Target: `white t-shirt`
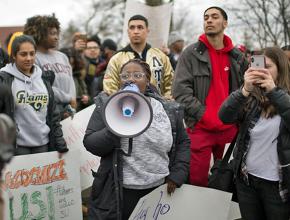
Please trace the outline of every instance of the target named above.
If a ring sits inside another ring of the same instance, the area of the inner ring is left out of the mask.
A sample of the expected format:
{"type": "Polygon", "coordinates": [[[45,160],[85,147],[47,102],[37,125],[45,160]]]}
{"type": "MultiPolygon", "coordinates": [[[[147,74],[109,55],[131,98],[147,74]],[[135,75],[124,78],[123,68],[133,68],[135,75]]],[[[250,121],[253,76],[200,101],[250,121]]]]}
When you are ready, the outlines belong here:
{"type": "Polygon", "coordinates": [[[247,169],[248,173],[261,178],[272,181],[279,181],[279,163],[277,149],[277,138],[279,133],[279,129],[281,118],[279,115],[276,115],[272,118],[265,119],[267,118],[260,117],[258,121],[252,130],[251,129],[249,146],[250,148],[247,157],[246,161],[247,169]]]}

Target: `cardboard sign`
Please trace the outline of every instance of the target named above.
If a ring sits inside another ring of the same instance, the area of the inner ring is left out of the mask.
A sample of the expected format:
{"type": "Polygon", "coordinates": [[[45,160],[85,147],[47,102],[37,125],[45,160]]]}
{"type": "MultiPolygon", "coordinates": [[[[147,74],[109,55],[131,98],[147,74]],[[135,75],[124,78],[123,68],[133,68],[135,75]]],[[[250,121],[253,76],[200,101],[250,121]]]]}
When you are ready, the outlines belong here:
{"type": "MultiPolygon", "coordinates": [[[[188,185],[184,185],[178,189],[170,196],[167,193],[167,186],[166,184],[159,187],[147,195],[140,199],[129,219],[130,220],[177,220],[175,219],[184,220],[192,219],[205,220],[228,220],[231,206],[231,200],[232,194],[213,189],[188,185]]],[[[236,211],[232,212],[236,214],[236,211]]]]}
{"type": "Polygon", "coordinates": [[[147,41],[153,47],[161,48],[163,45],[167,46],[172,11],[173,10],[172,3],[163,4],[159,6],[154,6],[154,7],[146,5],[142,3],[132,0],[127,0],[126,3],[125,15],[123,27],[123,35],[121,44],[124,48],[129,42],[127,31],[128,27],[128,19],[134,15],[138,14],[142,15],[148,19],[149,27],[150,32],[149,33],[147,41]]]}
{"type": "Polygon", "coordinates": [[[10,220],[20,219],[27,220],[37,219],[54,220],[58,220],[62,219],[66,220],[70,220],[74,219],[78,220],[82,219],[81,203],[80,180],[79,171],[79,152],[75,150],[67,153],[59,160],[57,152],[34,154],[14,157],[3,172],[3,182],[2,189],[5,206],[5,218],[3,219],[10,220]]]}
{"type": "Polygon", "coordinates": [[[91,169],[95,171],[97,170],[100,162],[100,158],[88,152],[83,145],[83,140],[87,126],[87,125],[95,107],[94,104],[75,114],[73,118],[68,118],[62,121],[61,120],[63,135],[69,149],[76,149],[80,150],[79,159],[80,157],[80,168],[81,188],[82,190],[86,189],[92,185],[93,179],[91,169]]]}

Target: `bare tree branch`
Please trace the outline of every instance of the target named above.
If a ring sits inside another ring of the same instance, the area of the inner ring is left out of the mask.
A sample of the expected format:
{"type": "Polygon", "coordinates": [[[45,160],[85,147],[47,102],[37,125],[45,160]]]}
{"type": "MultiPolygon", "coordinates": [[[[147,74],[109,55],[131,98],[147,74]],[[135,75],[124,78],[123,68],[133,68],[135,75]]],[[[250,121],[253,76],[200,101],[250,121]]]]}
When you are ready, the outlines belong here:
{"type": "Polygon", "coordinates": [[[236,17],[236,22],[243,24],[246,29],[253,38],[258,43],[260,47],[265,47],[269,45],[276,45],[281,46],[281,44],[289,44],[290,40],[290,31],[289,27],[290,15],[290,0],[258,0],[254,1],[250,0],[239,0],[240,4],[237,6],[226,6],[227,9],[234,12],[234,16],[236,17]]]}

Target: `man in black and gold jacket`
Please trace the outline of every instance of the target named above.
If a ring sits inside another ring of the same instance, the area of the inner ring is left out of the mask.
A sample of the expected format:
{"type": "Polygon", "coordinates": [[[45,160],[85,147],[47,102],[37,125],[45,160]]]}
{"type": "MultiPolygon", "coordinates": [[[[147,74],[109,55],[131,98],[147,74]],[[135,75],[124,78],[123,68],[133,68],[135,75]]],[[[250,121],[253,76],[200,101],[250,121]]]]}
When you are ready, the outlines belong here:
{"type": "Polygon", "coordinates": [[[173,70],[168,57],[160,50],[157,48],[153,48],[146,42],[149,31],[148,26],[148,20],[144,16],[140,15],[134,15],[129,19],[128,24],[128,35],[130,42],[126,47],[116,53],[111,59],[108,65],[104,78],[103,84],[105,92],[110,95],[120,89],[120,76],[121,68],[128,60],[136,58],[142,59],[144,61],[149,64],[151,71],[151,84],[155,86],[159,93],[163,96],[170,98],[171,96],[171,89],[173,74],[173,70]]]}

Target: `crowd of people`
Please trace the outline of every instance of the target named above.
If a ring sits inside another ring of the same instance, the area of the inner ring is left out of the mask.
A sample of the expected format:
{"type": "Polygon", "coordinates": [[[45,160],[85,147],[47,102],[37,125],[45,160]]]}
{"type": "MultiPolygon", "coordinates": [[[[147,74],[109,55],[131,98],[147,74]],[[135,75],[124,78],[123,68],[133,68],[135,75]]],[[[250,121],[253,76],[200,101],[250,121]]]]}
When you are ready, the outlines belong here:
{"type": "MultiPolygon", "coordinates": [[[[222,8],[214,6],[205,10],[203,14],[204,33],[200,35],[196,42],[189,45],[184,49],[184,39],[176,32],[170,33],[168,45],[160,48],[152,47],[147,41],[150,25],[146,17],[138,14],[131,17],[128,21],[129,44],[118,51],[116,42],[108,38],[102,42],[98,35],[91,36],[78,32],[73,35],[71,47],[58,49],[60,24],[55,16],[34,16],[27,19],[23,33],[16,33],[10,37],[8,54],[1,48],[0,55],[0,112],[9,116],[14,121],[16,134],[14,142],[10,139],[9,146],[13,146],[15,155],[22,155],[53,151],[58,151],[60,157],[69,150],[63,138],[60,121],[92,104],[96,106],[88,124],[83,141],[86,150],[102,159],[97,172],[93,172],[93,181],[90,198],[84,213],[88,219],[113,220],[127,220],[134,209],[139,199],[163,184],[167,184],[167,193],[171,194],[184,183],[208,188],[208,179],[212,155],[215,161],[222,158],[226,144],[231,142],[237,136],[233,157],[234,182],[242,219],[247,220],[290,220],[290,66],[289,45],[281,48],[277,46],[262,48],[252,53],[246,48],[234,45],[230,37],[224,33],[228,25],[228,15],[222,8]],[[120,137],[110,130],[103,117],[104,105],[111,96],[129,84],[134,84],[152,107],[152,122],[144,132],[131,140],[126,137],[120,137]],[[265,60],[261,67],[252,67],[251,54],[259,54],[265,60]],[[133,150],[128,152],[129,144],[134,146],[133,150]]],[[[1,148],[7,145],[0,137],[1,148]]]]}

